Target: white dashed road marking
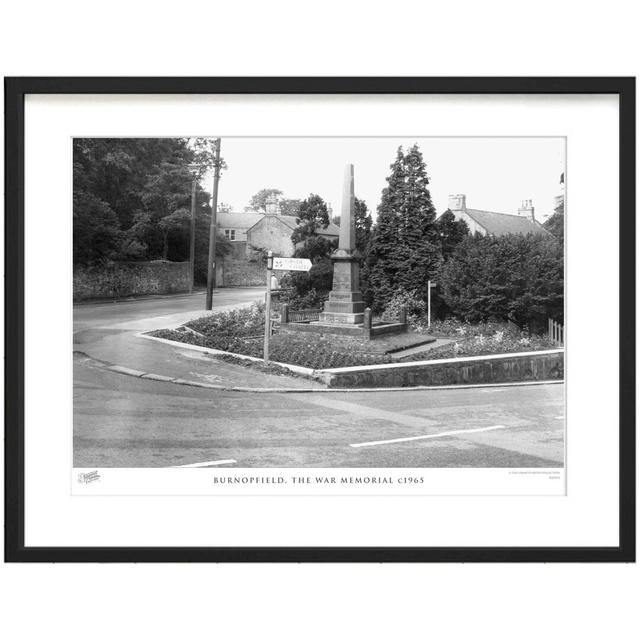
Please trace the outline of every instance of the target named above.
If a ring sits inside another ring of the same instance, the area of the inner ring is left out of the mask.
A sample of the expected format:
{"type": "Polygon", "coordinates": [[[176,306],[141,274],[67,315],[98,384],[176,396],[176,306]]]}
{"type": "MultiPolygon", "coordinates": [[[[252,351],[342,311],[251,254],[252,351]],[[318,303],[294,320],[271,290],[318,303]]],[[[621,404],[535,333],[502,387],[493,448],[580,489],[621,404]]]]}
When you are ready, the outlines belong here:
{"type": "Polygon", "coordinates": [[[238,462],[233,459],[227,459],[225,460],[221,460],[205,462],[197,463],[182,465],[178,465],[172,468],[189,468],[208,467],[221,465],[226,464],[234,464],[238,462]]]}
{"type": "Polygon", "coordinates": [[[502,425],[493,426],[471,429],[466,429],[442,432],[433,434],[409,437],[399,438],[387,440],[364,442],[365,443],[350,444],[350,446],[355,448],[403,442],[443,437],[488,431],[507,428],[506,426],[502,425]]]}

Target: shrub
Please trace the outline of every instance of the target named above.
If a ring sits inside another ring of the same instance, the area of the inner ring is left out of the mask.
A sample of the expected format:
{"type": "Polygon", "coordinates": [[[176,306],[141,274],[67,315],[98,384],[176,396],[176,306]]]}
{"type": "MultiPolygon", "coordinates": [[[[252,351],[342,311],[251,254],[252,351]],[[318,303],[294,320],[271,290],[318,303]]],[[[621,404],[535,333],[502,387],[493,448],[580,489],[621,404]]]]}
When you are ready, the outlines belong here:
{"type": "Polygon", "coordinates": [[[322,307],[325,300],[327,300],[332,287],[333,273],[333,267],[329,258],[316,258],[309,272],[291,272],[285,275],[280,282],[282,289],[279,300],[288,303],[291,309],[315,308],[322,307]]]}
{"type": "Polygon", "coordinates": [[[472,322],[485,321],[491,318],[510,319],[521,325],[527,325],[536,330],[543,328],[549,316],[562,321],[564,294],[563,261],[563,247],[553,236],[511,235],[498,237],[477,235],[468,237],[458,244],[451,257],[442,268],[440,282],[445,302],[456,317],[472,322]]]}
{"type": "Polygon", "coordinates": [[[419,353],[402,360],[409,361],[428,359],[458,358],[485,355],[550,349],[555,347],[546,336],[532,335],[525,331],[521,331],[516,326],[503,323],[491,322],[474,325],[457,321],[447,321],[440,323],[442,332],[449,331],[446,335],[454,337],[454,341],[426,352],[419,353]]]}
{"type": "MultiPolygon", "coordinates": [[[[519,336],[521,331],[516,325],[510,324],[503,321],[493,319],[483,322],[473,323],[450,317],[443,320],[433,320],[428,331],[431,335],[437,336],[465,338],[482,335],[486,336],[494,334],[499,331],[506,332],[510,334],[514,332],[519,336]]],[[[427,327],[426,318],[421,318],[415,327],[422,332],[427,332],[427,327]]]]}
{"type": "Polygon", "coordinates": [[[396,320],[399,316],[402,306],[406,309],[408,323],[413,326],[419,323],[423,315],[426,313],[427,307],[426,303],[414,292],[409,292],[401,289],[393,295],[393,296],[385,306],[383,313],[383,317],[396,320]]]}

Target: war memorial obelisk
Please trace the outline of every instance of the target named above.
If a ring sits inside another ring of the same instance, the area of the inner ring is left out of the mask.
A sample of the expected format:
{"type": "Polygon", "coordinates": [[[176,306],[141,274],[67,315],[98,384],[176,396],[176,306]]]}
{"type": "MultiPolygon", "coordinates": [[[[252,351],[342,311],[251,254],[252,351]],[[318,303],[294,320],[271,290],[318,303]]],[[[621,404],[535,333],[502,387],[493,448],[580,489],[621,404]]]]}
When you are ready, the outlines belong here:
{"type": "Polygon", "coordinates": [[[363,323],[365,306],[359,287],[359,256],[355,246],[355,224],[354,167],[350,163],[345,169],[339,239],[338,247],[331,256],[334,268],[332,291],[319,318],[319,323],[324,324],[357,325],[363,323]]]}
{"type": "MultiPolygon", "coordinates": [[[[345,340],[370,341],[375,339],[382,343],[393,334],[406,333],[408,328],[403,311],[399,320],[381,320],[373,321],[371,309],[367,309],[359,285],[359,255],[355,245],[355,218],[354,167],[350,163],[345,170],[338,248],[330,256],[334,267],[332,290],[317,321],[305,321],[289,322],[289,314],[287,304],[281,315],[280,332],[300,332],[315,333],[322,337],[328,335],[335,341],[345,340]]],[[[392,346],[397,351],[398,343],[397,339],[392,346]]],[[[424,336],[419,339],[424,343],[424,336]]],[[[408,344],[413,342],[404,340],[408,344]]]]}

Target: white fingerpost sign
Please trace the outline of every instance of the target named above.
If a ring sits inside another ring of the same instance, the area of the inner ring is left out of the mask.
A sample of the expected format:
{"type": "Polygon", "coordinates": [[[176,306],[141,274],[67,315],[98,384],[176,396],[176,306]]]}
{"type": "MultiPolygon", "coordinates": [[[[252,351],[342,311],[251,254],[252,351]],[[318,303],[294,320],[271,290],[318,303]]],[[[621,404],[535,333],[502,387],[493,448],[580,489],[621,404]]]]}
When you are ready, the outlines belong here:
{"type": "Polygon", "coordinates": [[[273,270],[303,271],[309,271],[312,265],[311,261],[309,259],[299,258],[293,258],[273,257],[273,270]]]}

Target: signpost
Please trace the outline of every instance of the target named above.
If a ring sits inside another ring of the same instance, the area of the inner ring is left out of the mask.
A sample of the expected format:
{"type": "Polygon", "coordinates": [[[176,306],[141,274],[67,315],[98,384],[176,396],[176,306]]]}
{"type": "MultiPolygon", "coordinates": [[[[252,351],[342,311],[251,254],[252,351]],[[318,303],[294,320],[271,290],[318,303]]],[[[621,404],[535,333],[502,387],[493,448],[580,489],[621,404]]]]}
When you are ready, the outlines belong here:
{"type": "Polygon", "coordinates": [[[312,265],[311,261],[309,259],[299,258],[289,258],[275,257],[273,260],[273,269],[276,270],[299,271],[309,271],[312,265]]]}
{"type": "Polygon", "coordinates": [[[431,289],[436,286],[436,283],[431,281],[432,280],[428,280],[428,328],[430,327],[431,323],[431,289]]]}
{"type": "Polygon", "coordinates": [[[273,257],[273,252],[269,251],[267,257],[266,287],[265,312],[265,324],[264,347],[263,351],[265,364],[269,364],[269,344],[271,332],[271,301],[272,279],[272,271],[276,270],[295,271],[310,271],[312,264],[309,259],[297,258],[289,258],[273,257]]]}

